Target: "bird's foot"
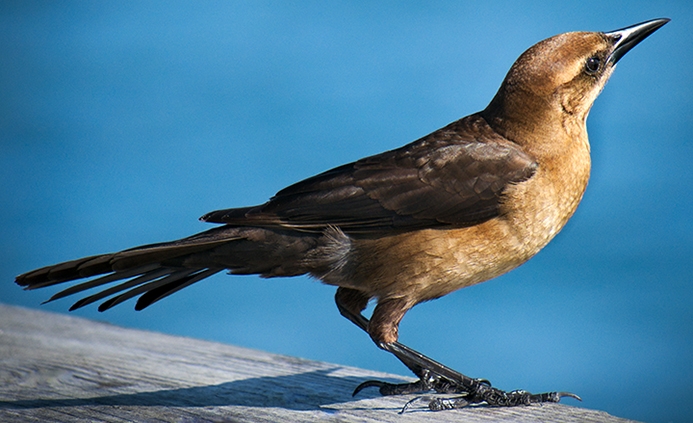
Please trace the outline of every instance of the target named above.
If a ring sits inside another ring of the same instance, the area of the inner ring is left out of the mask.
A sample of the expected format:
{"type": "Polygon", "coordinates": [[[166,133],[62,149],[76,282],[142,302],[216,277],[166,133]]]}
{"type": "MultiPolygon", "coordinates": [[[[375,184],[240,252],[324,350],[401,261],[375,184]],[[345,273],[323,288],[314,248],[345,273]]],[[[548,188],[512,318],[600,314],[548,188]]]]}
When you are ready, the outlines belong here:
{"type": "Polygon", "coordinates": [[[484,404],[495,407],[506,407],[551,402],[559,402],[562,397],[569,397],[581,400],[579,396],[568,392],[555,392],[535,394],[522,390],[517,390],[508,392],[492,387],[488,380],[478,379],[470,379],[474,382],[467,386],[463,386],[444,377],[426,370],[417,382],[397,384],[374,380],[370,380],[362,383],[355,389],[353,396],[368,387],[378,387],[381,395],[386,396],[428,392],[433,391],[439,394],[459,394],[459,396],[448,398],[417,397],[406,403],[401,411],[403,413],[417,401],[428,400],[428,408],[433,411],[463,408],[468,406],[484,404]]]}
{"type": "MultiPolygon", "coordinates": [[[[353,393],[354,396],[364,389],[370,387],[377,387],[382,396],[400,395],[435,391],[437,394],[459,395],[451,398],[437,398],[417,397],[410,401],[403,407],[402,412],[406,411],[415,402],[426,399],[429,401],[428,408],[435,411],[467,407],[471,405],[484,404],[491,406],[502,407],[551,402],[559,402],[562,397],[569,397],[581,400],[579,396],[568,392],[556,392],[533,394],[523,390],[518,390],[507,392],[494,388],[488,380],[471,378],[446,366],[399,342],[395,341],[390,343],[381,342],[376,345],[382,349],[392,354],[416,375],[420,379],[410,383],[395,384],[376,380],[368,380],[357,386],[353,393]]],[[[344,296],[336,295],[336,301],[341,314],[368,333],[369,320],[359,313],[353,313],[339,301],[344,296]]],[[[341,288],[337,292],[344,294],[345,290],[341,288]]]]}
{"type": "Polygon", "coordinates": [[[522,390],[516,390],[508,392],[488,386],[483,390],[472,393],[465,393],[457,397],[443,398],[434,398],[418,397],[406,403],[400,412],[403,413],[412,406],[413,403],[420,400],[428,400],[428,408],[433,411],[437,411],[464,408],[470,406],[483,404],[494,407],[511,407],[525,405],[537,404],[550,402],[557,403],[564,397],[570,397],[581,401],[581,398],[573,393],[565,392],[555,392],[535,394],[522,390]]]}
{"type": "MultiPolygon", "coordinates": [[[[352,395],[354,396],[364,389],[370,387],[378,387],[381,395],[385,396],[398,395],[402,395],[432,391],[442,394],[460,394],[460,389],[459,385],[444,377],[427,370],[422,370],[421,377],[415,382],[396,384],[375,380],[369,380],[362,383],[357,386],[352,395]]],[[[490,386],[490,382],[481,379],[477,382],[490,386]]]]}

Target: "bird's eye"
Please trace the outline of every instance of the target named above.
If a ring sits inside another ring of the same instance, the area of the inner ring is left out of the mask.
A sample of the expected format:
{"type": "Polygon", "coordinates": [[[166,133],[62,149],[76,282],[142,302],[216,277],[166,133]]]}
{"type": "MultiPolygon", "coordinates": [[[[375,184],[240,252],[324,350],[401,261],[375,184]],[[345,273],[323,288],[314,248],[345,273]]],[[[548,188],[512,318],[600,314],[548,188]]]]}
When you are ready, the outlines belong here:
{"type": "Polygon", "coordinates": [[[586,61],[585,65],[585,69],[588,74],[594,74],[598,71],[600,67],[601,60],[600,58],[595,56],[596,57],[591,57],[586,61]]]}

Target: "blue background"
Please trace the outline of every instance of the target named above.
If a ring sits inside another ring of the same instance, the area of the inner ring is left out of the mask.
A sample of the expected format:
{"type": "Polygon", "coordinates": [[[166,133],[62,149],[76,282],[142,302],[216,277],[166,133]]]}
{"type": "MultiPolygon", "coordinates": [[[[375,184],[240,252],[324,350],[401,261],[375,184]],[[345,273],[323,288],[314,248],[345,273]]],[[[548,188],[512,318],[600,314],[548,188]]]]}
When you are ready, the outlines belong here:
{"type": "MultiPolygon", "coordinates": [[[[620,416],[654,422],[693,420],[693,260],[693,171],[693,122],[693,5],[685,2],[597,1],[575,2],[469,2],[339,2],[124,2],[1,2],[0,7],[0,281],[0,302],[35,307],[57,290],[22,292],[12,281],[16,274],[60,261],[185,236],[210,227],[196,219],[210,210],[262,203],[283,186],[343,163],[400,146],[487,105],[516,57],[535,42],[558,33],[575,30],[613,30],[652,18],[669,17],[673,20],[624,57],[588,119],[593,153],[593,174],[583,203],[562,233],[533,260],[510,274],[414,308],[402,322],[400,340],[471,376],[487,378],[504,389],[565,390],[581,394],[584,405],[620,416]]],[[[92,307],[73,313],[122,325],[220,341],[285,354],[404,374],[408,371],[337,313],[332,297],[335,289],[304,278],[266,280],[218,275],[139,313],[128,303],[101,315],[92,307]]],[[[64,313],[72,302],[63,300],[40,308],[64,313]]]]}

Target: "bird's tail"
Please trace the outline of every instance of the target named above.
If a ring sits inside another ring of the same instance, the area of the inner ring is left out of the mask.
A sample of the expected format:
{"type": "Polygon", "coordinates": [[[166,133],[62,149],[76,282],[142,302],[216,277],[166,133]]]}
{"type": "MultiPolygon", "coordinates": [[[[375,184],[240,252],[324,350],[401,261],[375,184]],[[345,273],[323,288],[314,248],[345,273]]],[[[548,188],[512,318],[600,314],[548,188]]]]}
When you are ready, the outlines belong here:
{"type": "Polygon", "coordinates": [[[87,257],[37,269],[17,276],[15,282],[27,290],[31,290],[86,278],[99,277],[69,287],[53,295],[47,302],[109,284],[114,285],[81,299],[72,305],[70,311],[107,298],[98,306],[99,311],[104,311],[124,301],[140,295],[134,308],[140,310],[194,283],[226,269],[239,274],[260,274],[267,277],[276,276],[291,276],[308,272],[305,266],[298,265],[291,267],[289,263],[296,262],[293,258],[301,256],[315,244],[315,235],[300,236],[259,228],[243,228],[223,226],[176,241],[147,245],[115,253],[87,257]]]}

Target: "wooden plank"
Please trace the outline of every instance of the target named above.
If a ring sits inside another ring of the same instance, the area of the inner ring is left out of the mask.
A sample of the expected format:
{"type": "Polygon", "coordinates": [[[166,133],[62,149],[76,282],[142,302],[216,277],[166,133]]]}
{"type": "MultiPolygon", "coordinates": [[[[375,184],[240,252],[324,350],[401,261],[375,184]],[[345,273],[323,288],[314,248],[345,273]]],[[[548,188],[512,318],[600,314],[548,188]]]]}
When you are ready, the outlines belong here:
{"type": "Polygon", "coordinates": [[[351,397],[352,388],[366,379],[377,378],[401,381],[402,377],[333,364],[306,360],[216,343],[125,328],[79,318],[0,304],[0,422],[99,422],[210,422],[233,421],[271,422],[286,421],[401,422],[431,421],[448,422],[629,422],[601,412],[557,404],[510,408],[473,407],[462,410],[431,412],[421,407],[404,414],[397,414],[403,404],[413,396],[379,398],[374,390],[362,393],[355,399],[351,397]]]}

